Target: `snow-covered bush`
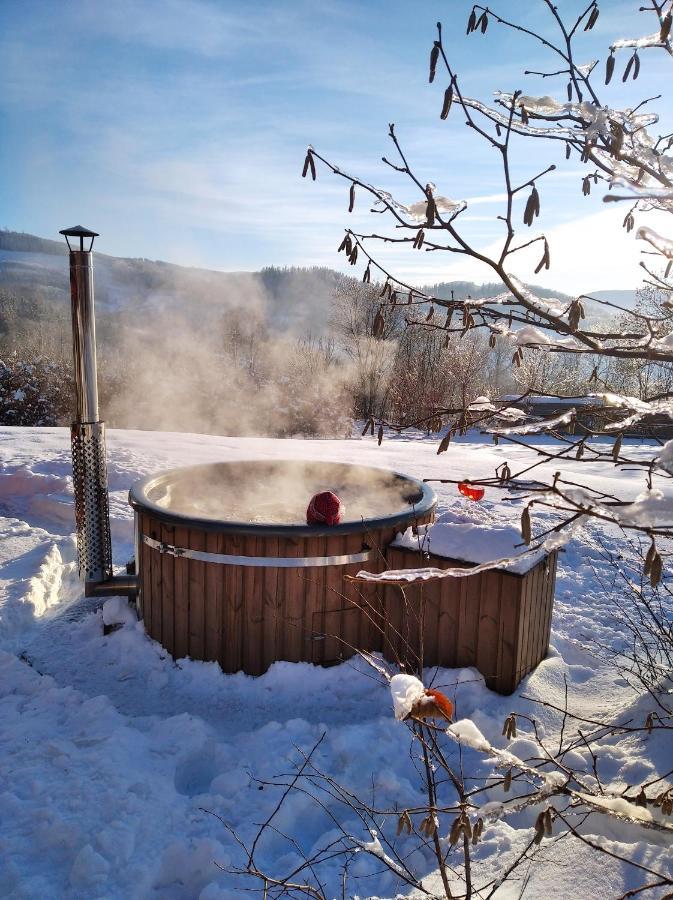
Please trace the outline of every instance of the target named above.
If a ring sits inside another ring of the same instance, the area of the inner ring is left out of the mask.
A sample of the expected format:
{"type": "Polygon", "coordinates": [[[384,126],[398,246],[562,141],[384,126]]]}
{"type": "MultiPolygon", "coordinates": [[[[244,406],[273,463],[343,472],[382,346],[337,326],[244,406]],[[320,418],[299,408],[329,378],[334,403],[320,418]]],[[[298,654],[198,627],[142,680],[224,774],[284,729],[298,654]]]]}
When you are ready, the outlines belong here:
{"type": "Polygon", "coordinates": [[[272,430],[279,436],[299,435],[325,437],[343,437],[351,434],[352,426],[352,400],[349,392],[344,368],[328,343],[306,339],[295,342],[287,352],[283,352],[274,378],[273,385],[277,400],[271,421],[275,422],[272,430]]]}
{"type": "Polygon", "coordinates": [[[71,420],[74,394],[71,367],[62,363],[39,358],[31,361],[22,360],[14,355],[0,362],[0,424],[22,426],[50,426],[66,424],[71,420]]]}

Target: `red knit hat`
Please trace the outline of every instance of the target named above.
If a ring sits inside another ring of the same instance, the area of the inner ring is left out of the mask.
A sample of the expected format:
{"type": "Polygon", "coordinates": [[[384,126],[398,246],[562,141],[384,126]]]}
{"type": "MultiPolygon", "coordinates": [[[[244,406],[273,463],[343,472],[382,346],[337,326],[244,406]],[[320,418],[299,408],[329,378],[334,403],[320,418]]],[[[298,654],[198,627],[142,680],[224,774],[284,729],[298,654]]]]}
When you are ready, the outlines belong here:
{"type": "Polygon", "coordinates": [[[312,497],[307,509],[306,517],[308,525],[320,525],[325,524],[329,526],[337,525],[340,522],[343,509],[339,497],[331,491],[326,491],[317,494],[312,497]]]}

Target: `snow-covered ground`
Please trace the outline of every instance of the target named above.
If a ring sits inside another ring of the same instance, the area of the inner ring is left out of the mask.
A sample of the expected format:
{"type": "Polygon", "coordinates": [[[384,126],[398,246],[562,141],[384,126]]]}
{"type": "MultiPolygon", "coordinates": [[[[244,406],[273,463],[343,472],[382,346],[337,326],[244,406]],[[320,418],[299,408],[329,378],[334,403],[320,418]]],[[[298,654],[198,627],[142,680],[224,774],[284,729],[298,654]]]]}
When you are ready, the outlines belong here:
{"type": "MultiPolygon", "coordinates": [[[[360,660],[324,670],[305,664],[276,663],[262,678],[222,674],[216,664],[172,660],[133,620],[105,637],[99,603],[84,600],[76,574],[69,439],[66,429],[0,429],[0,896],[15,898],[196,898],[218,900],[241,897],[251,885],[219,869],[242,862],[241,853],[222,821],[247,841],[275,807],[282,789],[262,783],[292,771],[301,755],[326,732],[316,757],[321,769],[356,793],[374,798],[377,807],[408,807],[425,802],[410,755],[408,730],[394,718],[389,690],[360,660]]],[[[521,695],[562,705],[566,678],[574,711],[587,717],[644,720],[653,703],[637,697],[614,670],[600,663],[593,648],[618,642],[605,589],[612,573],[593,531],[575,537],[560,557],[550,655],[510,698],[492,694],[474,670],[438,670],[425,676],[454,700],[457,720],[471,719],[488,741],[525,758],[533,746],[524,734],[509,742],[501,735],[503,720],[512,710],[536,715],[551,746],[557,741],[562,718],[521,695]]],[[[453,442],[445,455],[436,456],[436,443],[418,438],[336,441],[292,441],[113,431],[107,436],[115,564],[123,565],[132,553],[132,521],[125,494],[134,479],[171,466],[230,459],[281,458],[345,461],[387,467],[419,477],[475,477],[488,475],[506,459],[514,472],[532,457],[528,449],[492,445],[473,435],[453,442]]],[[[615,898],[644,880],[638,873],[572,839],[549,840],[539,846],[536,863],[498,891],[497,898],[615,898]]],[[[304,794],[293,795],[273,824],[296,839],[296,847],[273,831],[264,840],[261,858],[275,874],[291,871],[299,856],[327,839],[334,824],[304,794]]],[[[603,777],[619,788],[662,776],[672,767],[673,750],[656,731],[605,742],[599,761],[603,777]]],[[[663,837],[592,813],[583,832],[652,869],[670,872],[670,843],[663,837]]],[[[530,809],[488,825],[475,852],[480,882],[496,872],[530,841],[537,810],[530,809]]],[[[523,502],[494,488],[480,504],[469,504],[452,485],[436,485],[440,512],[475,526],[518,524],[523,502]]],[[[405,893],[404,885],[363,852],[352,862],[346,896],[390,897],[405,893]]],[[[437,883],[431,860],[408,835],[394,838],[396,822],[381,821],[431,891],[437,883]]],[[[607,463],[592,482],[609,494],[616,481],[635,497],[642,485],[607,463]]],[[[328,896],[341,896],[338,860],[321,870],[328,896]]],[[[333,804],[332,809],[363,842],[372,840],[360,823],[333,804]]],[[[468,748],[465,762],[482,778],[492,769],[468,748]]],[[[634,550],[611,534],[610,548],[628,559],[634,550]]],[[[581,483],[588,468],[569,461],[563,469],[581,483]]],[[[591,767],[589,756],[576,752],[570,766],[591,767]]],[[[633,442],[631,459],[647,451],[633,442]]]]}

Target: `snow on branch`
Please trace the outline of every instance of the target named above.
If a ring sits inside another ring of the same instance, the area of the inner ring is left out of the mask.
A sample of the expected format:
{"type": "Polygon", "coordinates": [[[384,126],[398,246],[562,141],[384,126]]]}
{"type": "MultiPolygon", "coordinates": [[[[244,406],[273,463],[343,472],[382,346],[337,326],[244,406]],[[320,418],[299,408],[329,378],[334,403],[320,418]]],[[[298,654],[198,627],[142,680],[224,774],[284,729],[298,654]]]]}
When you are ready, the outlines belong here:
{"type": "Polygon", "coordinates": [[[367,842],[352,837],[353,842],[358,849],[366,852],[376,857],[388,867],[394,873],[405,882],[409,882],[409,874],[391,858],[385,851],[380,841],[376,830],[370,829],[371,841],[367,842]]]}
{"type": "Polygon", "coordinates": [[[666,49],[670,42],[662,41],[661,36],[661,32],[658,31],[651,34],[639,38],[629,39],[619,39],[610,44],[610,50],[614,51],[622,49],[634,49],[657,48],[666,49]]]}
{"type": "Polygon", "coordinates": [[[530,346],[547,345],[552,342],[548,335],[538,328],[532,325],[528,325],[521,328],[512,333],[517,346],[530,346]]]}
{"type": "Polygon", "coordinates": [[[636,233],[637,238],[646,241],[656,248],[662,255],[668,259],[673,259],[673,240],[668,239],[659,235],[656,231],[646,226],[641,226],[636,233]]]}
{"type": "Polygon", "coordinates": [[[522,281],[512,274],[508,273],[507,277],[519,296],[521,297],[532,312],[536,312],[543,316],[549,316],[558,317],[564,314],[568,310],[568,305],[560,301],[553,298],[542,298],[533,293],[522,281]]]}
{"type": "MultiPolygon", "coordinates": [[[[641,825],[673,836],[673,825],[659,820],[648,810],[620,796],[591,794],[586,791],[579,791],[570,786],[570,778],[566,773],[559,771],[546,772],[528,764],[511,752],[494,747],[484,736],[472,720],[464,719],[449,726],[446,730],[446,734],[459,744],[494,758],[497,768],[517,769],[540,783],[534,797],[534,802],[540,802],[554,793],[563,793],[569,795],[578,804],[584,804],[594,811],[603,813],[627,823],[641,825]]],[[[501,802],[484,806],[480,811],[483,816],[493,819],[519,810],[521,806],[517,805],[508,810],[501,802]]]]}
{"type": "Polygon", "coordinates": [[[538,502],[553,508],[567,509],[569,502],[577,509],[616,523],[624,527],[637,527],[642,529],[657,528],[670,529],[673,525],[673,496],[657,488],[646,489],[632,502],[625,502],[620,505],[607,505],[600,503],[588,488],[568,488],[560,492],[548,492],[540,495],[538,502]]]}
{"type": "MultiPolygon", "coordinates": [[[[409,217],[413,222],[422,223],[428,219],[428,199],[419,201],[407,206],[394,199],[390,193],[375,188],[379,198],[374,205],[380,205],[391,206],[409,217]]],[[[452,218],[467,208],[467,203],[463,201],[454,201],[444,196],[433,196],[435,211],[449,213],[452,218]]]]}
{"type": "MultiPolygon", "coordinates": [[[[610,393],[592,394],[589,397],[594,397],[606,407],[618,408],[632,411],[632,415],[619,421],[606,424],[604,430],[608,432],[621,431],[649,417],[655,416],[673,420],[673,401],[664,399],[649,402],[640,400],[634,397],[626,397],[610,393]]],[[[660,341],[651,342],[653,349],[671,349],[671,344],[666,344],[667,338],[660,341]]]]}
{"type": "Polygon", "coordinates": [[[510,426],[505,428],[498,427],[494,428],[484,428],[487,433],[502,435],[527,435],[538,434],[556,430],[560,427],[568,424],[574,420],[576,416],[576,411],[574,407],[561,414],[550,419],[545,419],[521,425],[510,426]]]}
{"type": "MultiPolygon", "coordinates": [[[[612,191],[604,196],[604,202],[613,202],[637,200],[645,201],[649,200],[662,201],[673,200],[673,187],[655,187],[649,184],[644,185],[635,183],[621,176],[611,178],[610,187],[620,189],[625,193],[616,193],[612,191]]],[[[673,210],[673,206],[662,202],[659,207],[668,210],[673,210]]]]}
{"type": "Polygon", "coordinates": [[[517,120],[510,121],[509,116],[501,113],[478,100],[465,97],[462,102],[465,106],[479,112],[496,124],[506,129],[510,129],[518,134],[535,137],[545,137],[557,140],[578,140],[578,134],[574,129],[555,127],[543,128],[524,124],[517,120]]]}
{"type": "Polygon", "coordinates": [[[354,576],[345,576],[349,580],[361,582],[404,586],[409,584],[422,583],[452,577],[462,578],[497,569],[505,569],[522,561],[527,558],[535,559],[539,558],[539,549],[531,549],[518,555],[497,559],[471,567],[451,567],[444,569],[432,566],[395,570],[391,569],[380,573],[374,573],[361,570],[354,576]]]}
{"type": "MultiPolygon", "coordinates": [[[[496,101],[508,108],[514,103],[528,115],[549,121],[561,121],[569,119],[581,125],[583,135],[591,140],[599,136],[609,138],[613,124],[618,124],[632,132],[640,131],[658,122],[658,115],[654,113],[638,113],[631,109],[618,110],[589,101],[571,102],[559,102],[549,96],[535,97],[524,95],[517,96],[503,92],[495,92],[496,101]]],[[[572,135],[575,140],[580,136],[573,130],[572,135]]]]}
{"type": "Polygon", "coordinates": [[[471,308],[487,307],[501,305],[515,305],[516,301],[511,292],[506,291],[492,297],[470,298],[464,302],[469,304],[471,308]]]}

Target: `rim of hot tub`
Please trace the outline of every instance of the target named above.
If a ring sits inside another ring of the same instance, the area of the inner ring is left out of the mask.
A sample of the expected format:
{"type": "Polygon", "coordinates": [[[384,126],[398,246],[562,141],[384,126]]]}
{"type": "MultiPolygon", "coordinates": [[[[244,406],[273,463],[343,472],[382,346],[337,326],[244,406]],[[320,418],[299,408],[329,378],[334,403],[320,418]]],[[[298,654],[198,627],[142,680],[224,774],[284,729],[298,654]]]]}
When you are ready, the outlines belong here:
{"type": "Polygon", "coordinates": [[[315,460],[264,460],[232,460],[173,468],[156,473],[139,480],[132,485],[129,492],[129,503],[134,510],[147,512],[160,521],[167,524],[223,533],[278,536],[321,536],[358,533],[364,529],[392,528],[401,525],[407,527],[419,518],[428,514],[436,507],[437,497],[429,485],[410,476],[384,468],[315,460]],[[175,512],[160,506],[148,498],[147,493],[179,474],[242,464],[248,466],[291,465],[321,465],[363,470],[378,474],[385,473],[418,490],[419,499],[407,509],[388,516],[350,520],[334,526],[315,526],[291,524],[255,523],[226,519],[205,519],[183,513],[175,512]]]}

